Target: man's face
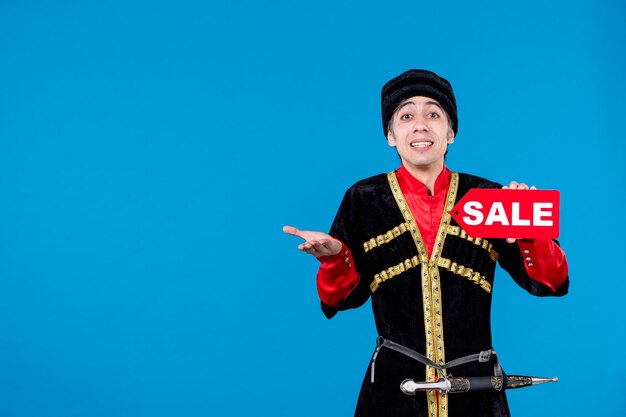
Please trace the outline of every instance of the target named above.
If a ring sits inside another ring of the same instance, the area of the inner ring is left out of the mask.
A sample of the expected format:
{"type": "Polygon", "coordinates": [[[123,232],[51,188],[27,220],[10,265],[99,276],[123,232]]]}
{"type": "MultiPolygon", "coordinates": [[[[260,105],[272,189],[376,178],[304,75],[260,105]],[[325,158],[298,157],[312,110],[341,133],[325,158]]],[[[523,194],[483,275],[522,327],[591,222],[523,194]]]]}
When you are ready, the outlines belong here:
{"type": "Polygon", "coordinates": [[[414,96],[401,102],[391,119],[391,127],[387,135],[389,145],[395,147],[405,167],[410,170],[413,168],[421,171],[443,167],[443,161],[448,145],[454,142],[454,133],[449,125],[447,114],[436,100],[428,97],[414,96]]]}

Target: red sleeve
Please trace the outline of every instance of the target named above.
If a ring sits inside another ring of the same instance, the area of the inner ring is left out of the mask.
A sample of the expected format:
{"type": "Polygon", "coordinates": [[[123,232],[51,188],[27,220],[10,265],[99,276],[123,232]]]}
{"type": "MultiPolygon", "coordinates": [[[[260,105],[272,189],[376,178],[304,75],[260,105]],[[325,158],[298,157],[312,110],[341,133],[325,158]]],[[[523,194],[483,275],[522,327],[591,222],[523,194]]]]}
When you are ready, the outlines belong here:
{"type": "Polygon", "coordinates": [[[554,293],[561,286],[568,276],[568,267],[565,255],[561,248],[552,239],[536,239],[532,240],[517,240],[521,254],[524,260],[524,266],[526,271],[531,278],[549,287],[554,293]]]}
{"type": "Polygon", "coordinates": [[[317,285],[319,297],[323,303],[331,307],[336,307],[343,301],[358,284],[360,276],[355,268],[352,253],[346,245],[342,242],[342,248],[339,254],[317,258],[321,263],[317,276],[317,285]]]}

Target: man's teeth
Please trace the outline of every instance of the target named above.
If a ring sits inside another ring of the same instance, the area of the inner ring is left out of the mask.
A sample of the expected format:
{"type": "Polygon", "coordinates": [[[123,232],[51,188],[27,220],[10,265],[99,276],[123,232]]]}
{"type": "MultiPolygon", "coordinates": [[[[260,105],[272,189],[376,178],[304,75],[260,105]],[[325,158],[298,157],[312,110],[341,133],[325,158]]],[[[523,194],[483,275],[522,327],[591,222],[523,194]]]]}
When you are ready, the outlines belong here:
{"type": "Polygon", "coordinates": [[[411,144],[411,147],[425,147],[429,146],[433,144],[433,142],[428,141],[426,142],[416,142],[411,144]]]}

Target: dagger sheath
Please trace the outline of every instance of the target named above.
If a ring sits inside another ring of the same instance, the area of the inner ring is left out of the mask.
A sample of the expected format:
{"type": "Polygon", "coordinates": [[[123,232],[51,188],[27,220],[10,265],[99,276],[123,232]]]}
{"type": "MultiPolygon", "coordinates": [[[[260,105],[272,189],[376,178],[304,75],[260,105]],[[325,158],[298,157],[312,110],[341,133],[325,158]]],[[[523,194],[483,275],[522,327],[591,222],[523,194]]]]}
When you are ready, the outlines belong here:
{"type": "Polygon", "coordinates": [[[468,377],[452,377],[446,378],[433,382],[415,382],[411,379],[407,379],[401,383],[400,387],[403,392],[408,395],[412,395],[419,391],[436,390],[445,393],[459,393],[473,391],[480,391],[489,390],[500,391],[504,389],[513,389],[520,388],[552,382],[557,382],[559,378],[543,378],[514,375],[507,375],[499,377],[494,376],[468,377]]]}

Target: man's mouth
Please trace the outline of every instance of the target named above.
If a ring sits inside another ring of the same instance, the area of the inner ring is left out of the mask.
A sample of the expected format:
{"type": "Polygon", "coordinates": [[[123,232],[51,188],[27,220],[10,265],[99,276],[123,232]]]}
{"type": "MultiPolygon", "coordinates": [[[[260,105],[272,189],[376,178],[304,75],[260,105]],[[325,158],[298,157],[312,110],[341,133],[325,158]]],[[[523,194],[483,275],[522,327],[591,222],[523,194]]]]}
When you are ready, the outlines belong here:
{"type": "Polygon", "coordinates": [[[425,141],[419,141],[411,142],[410,145],[413,148],[425,148],[431,146],[435,142],[431,141],[423,140],[425,141]]]}

